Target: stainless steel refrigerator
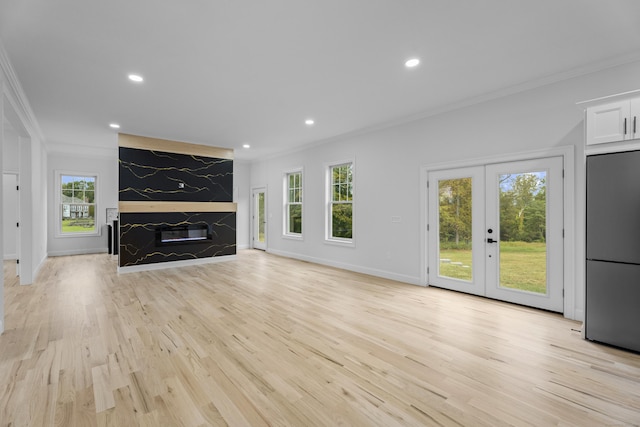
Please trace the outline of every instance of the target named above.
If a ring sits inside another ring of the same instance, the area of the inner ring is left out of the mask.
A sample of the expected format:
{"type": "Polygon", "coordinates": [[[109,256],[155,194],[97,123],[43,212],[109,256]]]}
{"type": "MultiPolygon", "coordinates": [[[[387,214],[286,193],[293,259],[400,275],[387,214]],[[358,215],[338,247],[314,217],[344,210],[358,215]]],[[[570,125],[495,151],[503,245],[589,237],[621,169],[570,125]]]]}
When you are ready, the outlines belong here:
{"type": "Polygon", "coordinates": [[[585,335],[587,339],[609,344],[640,352],[640,150],[616,153],[587,156],[586,269],[586,308],[585,335]]]}

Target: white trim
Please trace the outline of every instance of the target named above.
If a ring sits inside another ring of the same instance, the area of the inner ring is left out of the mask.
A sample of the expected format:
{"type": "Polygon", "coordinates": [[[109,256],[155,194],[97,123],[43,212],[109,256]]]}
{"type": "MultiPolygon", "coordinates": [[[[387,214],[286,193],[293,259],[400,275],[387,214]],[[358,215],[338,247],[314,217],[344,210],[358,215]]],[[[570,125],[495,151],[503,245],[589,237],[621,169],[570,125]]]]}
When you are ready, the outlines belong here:
{"type": "Polygon", "coordinates": [[[244,159],[253,162],[268,160],[292,154],[329,143],[336,142],[400,126],[444,114],[464,108],[503,98],[572,79],[596,73],[608,69],[613,68],[640,61],[640,52],[637,51],[622,55],[596,62],[558,73],[552,74],[536,79],[527,81],[504,88],[492,91],[437,107],[424,110],[413,115],[408,116],[333,136],[297,146],[276,151],[267,154],[258,159],[244,159]]]}
{"type": "Polygon", "coordinates": [[[78,249],[58,251],[49,252],[48,256],[53,257],[65,256],[78,255],[97,254],[102,253],[107,253],[109,249],[101,247],[100,248],[96,248],[78,249]]]}
{"type": "Polygon", "coordinates": [[[377,269],[369,268],[351,264],[338,262],[322,258],[319,258],[286,251],[272,249],[268,249],[267,252],[271,254],[327,266],[355,272],[414,285],[422,286],[420,279],[421,278],[412,276],[399,274],[377,269]]]}
{"type": "Polygon", "coordinates": [[[45,252],[42,259],[38,262],[35,266],[33,270],[33,276],[35,279],[38,275],[41,269],[44,265],[49,255],[47,252],[45,252]]]}
{"type": "Polygon", "coordinates": [[[324,243],[326,244],[350,247],[356,247],[356,201],[357,197],[356,184],[356,164],[355,157],[348,160],[329,162],[324,163],[325,175],[325,204],[324,208],[325,214],[325,218],[324,243]],[[331,217],[332,191],[332,179],[331,168],[338,166],[347,165],[351,164],[352,174],[352,178],[351,182],[352,188],[352,197],[351,201],[352,211],[352,237],[349,239],[332,237],[331,217]]]}
{"type": "Polygon", "coordinates": [[[640,96],[640,89],[638,89],[617,94],[609,95],[593,99],[577,102],[576,105],[580,106],[585,109],[589,107],[604,103],[614,102],[628,99],[640,96]]]}
{"type": "Polygon", "coordinates": [[[635,151],[640,150],[640,139],[635,139],[631,140],[626,140],[614,142],[597,144],[593,145],[585,145],[584,152],[585,156],[601,154],[605,154],[628,151],[635,151]]]}
{"type": "Polygon", "coordinates": [[[118,274],[132,273],[137,272],[157,270],[171,268],[191,266],[196,265],[209,264],[223,262],[232,261],[237,259],[237,255],[225,255],[223,256],[211,257],[188,260],[181,260],[139,265],[118,267],[117,270],[118,274]]]}
{"type": "MultiPolygon", "coordinates": [[[[583,321],[584,307],[576,307],[579,291],[576,278],[576,265],[584,264],[584,253],[577,254],[575,248],[576,244],[575,193],[581,189],[576,189],[575,176],[575,161],[574,146],[563,146],[551,148],[517,153],[510,153],[479,158],[429,164],[420,167],[419,199],[420,203],[420,283],[428,287],[429,280],[427,272],[428,264],[428,232],[426,226],[428,218],[428,194],[427,179],[429,171],[467,167],[539,158],[560,156],[563,158],[564,176],[563,200],[564,204],[563,220],[564,228],[564,308],[563,313],[566,318],[583,321]],[[580,264],[576,264],[576,260],[581,260],[580,264]]],[[[584,296],[584,281],[582,281],[582,293],[584,296]]]]}
{"type": "MultiPolygon", "coordinates": [[[[254,244],[255,240],[255,220],[256,213],[255,198],[255,193],[264,192],[265,196],[265,204],[264,208],[265,212],[265,236],[264,249],[265,251],[268,247],[269,232],[268,227],[270,223],[268,213],[268,208],[269,198],[267,185],[251,187],[250,194],[251,194],[250,201],[250,237],[249,248],[256,249],[254,244]]],[[[262,248],[257,248],[257,249],[262,250],[262,248]]]]}
{"type": "Polygon", "coordinates": [[[45,146],[45,139],[28,100],[15,71],[0,39],[0,68],[6,78],[6,82],[13,93],[9,91],[3,90],[4,94],[12,105],[13,110],[18,116],[27,133],[38,138],[42,145],[45,146]]]}
{"type": "Polygon", "coordinates": [[[296,240],[304,240],[305,220],[304,222],[305,210],[305,184],[306,180],[304,172],[304,167],[298,167],[283,171],[283,201],[282,218],[283,222],[282,227],[282,237],[287,239],[296,240]],[[289,232],[289,218],[288,203],[289,205],[288,194],[289,190],[288,183],[288,179],[289,175],[299,173],[301,177],[301,181],[302,201],[301,200],[302,216],[301,233],[293,233],[289,232]]]}

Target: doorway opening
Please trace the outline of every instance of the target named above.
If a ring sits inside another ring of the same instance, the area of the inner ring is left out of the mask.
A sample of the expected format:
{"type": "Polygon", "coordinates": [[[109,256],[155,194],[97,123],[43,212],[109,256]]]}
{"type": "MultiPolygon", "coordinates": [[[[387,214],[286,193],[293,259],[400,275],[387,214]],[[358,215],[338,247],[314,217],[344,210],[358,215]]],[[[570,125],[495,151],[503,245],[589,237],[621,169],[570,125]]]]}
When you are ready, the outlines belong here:
{"type": "Polygon", "coordinates": [[[256,188],[252,190],[252,247],[255,249],[266,250],[267,246],[267,232],[266,209],[267,203],[266,188],[256,188]]]}

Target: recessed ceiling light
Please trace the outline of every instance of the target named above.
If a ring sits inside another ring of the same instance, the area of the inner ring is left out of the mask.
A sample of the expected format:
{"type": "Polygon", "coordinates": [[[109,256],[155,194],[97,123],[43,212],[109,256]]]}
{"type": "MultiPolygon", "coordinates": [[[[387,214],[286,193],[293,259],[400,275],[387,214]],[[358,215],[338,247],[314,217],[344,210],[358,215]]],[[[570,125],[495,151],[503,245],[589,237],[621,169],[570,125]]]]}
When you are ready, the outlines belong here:
{"type": "Polygon", "coordinates": [[[243,145],[242,147],[246,149],[249,149],[250,148],[250,144],[243,144],[243,145]]]}
{"type": "Polygon", "coordinates": [[[135,74],[129,74],[128,77],[131,81],[139,83],[139,82],[143,82],[143,80],[144,80],[142,76],[135,74]]]}
{"type": "Polygon", "coordinates": [[[409,68],[412,68],[417,66],[418,64],[419,66],[420,60],[417,58],[411,58],[405,62],[405,66],[409,68]]]}
{"type": "Polygon", "coordinates": [[[110,127],[115,129],[119,129],[120,127],[120,125],[116,123],[113,123],[109,124],[110,127]]]}
{"type": "Polygon", "coordinates": [[[316,122],[312,119],[306,119],[305,122],[306,125],[310,126],[314,124],[316,122]]]}

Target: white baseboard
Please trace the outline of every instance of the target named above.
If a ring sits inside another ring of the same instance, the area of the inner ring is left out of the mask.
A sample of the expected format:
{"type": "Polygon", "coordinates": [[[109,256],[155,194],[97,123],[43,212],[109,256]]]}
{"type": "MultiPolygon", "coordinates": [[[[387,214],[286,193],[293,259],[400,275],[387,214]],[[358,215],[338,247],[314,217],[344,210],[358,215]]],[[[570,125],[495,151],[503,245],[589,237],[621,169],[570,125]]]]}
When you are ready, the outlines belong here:
{"type": "Polygon", "coordinates": [[[4,260],[7,261],[19,259],[17,257],[17,254],[4,254],[4,260]]]}
{"type": "Polygon", "coordinates": [[[79,249],[75,250],[57,251],[49,252],[47,255],[53,257],[62,256],[81,255],[88,254],[107,253],[109,249],[105,248],[91,248],[89,249],[79,249]]]}
{"type": "Polygon", "coordinates": [[[237,259],[237,255],[226,255],[214,257],[202,258],[187,260],[170,261],[158,263],[128,266],[118,267],[116,271],[120,274],[163,269],[178,267],[181,267],[206,264],[231,261],[237,259]]]}
{"type": "Polygon", "coordinates": [[[35,265],[32,276],[32,282],[35,282],[40,271],[45,262],[48,257],[48,253],[45,253],[43,258],[35,265]]]}
{"type": "Polygon", "coordinates": [[[237,250],[242,250],[249,249],[251,248],[249,244],[244,244],[242,245],[237,245],[237,250]]]}
{"type": "Polygon", "coordinates": [[[420,278],[411,276],[394,273],[382,270],[375,269],[323,259],[279,250],[267,249],[267,252],[277,255],[300,260],[337,268],[387,279],[419,286],[425,286],[420,283],[420,278]]]}

